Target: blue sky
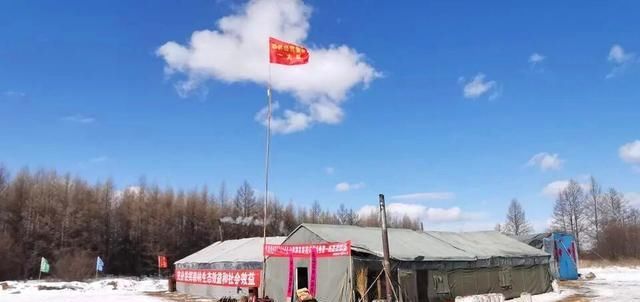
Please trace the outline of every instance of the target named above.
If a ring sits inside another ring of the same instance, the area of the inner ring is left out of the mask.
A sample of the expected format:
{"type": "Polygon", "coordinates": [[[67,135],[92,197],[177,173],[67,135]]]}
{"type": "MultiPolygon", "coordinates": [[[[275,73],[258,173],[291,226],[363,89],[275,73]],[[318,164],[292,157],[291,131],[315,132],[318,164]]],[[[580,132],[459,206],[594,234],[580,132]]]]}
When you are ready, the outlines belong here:
{"type": "Polygon", "coordinates": [[[280,1],[259,0],[248,3],[232,1],[101,1],[6,1],[0,4],[0,153],[0,161],[14,171],[23,166],[54,168],[97,181],[112,176],[120,187],[133,184],[144,174],[149,182],[183,188],[207,185],[214,191],[223,180],[231,190],[246,179],[259,190],[263,185],[265,130],[257,113],[265,106],[266,49],[255,44],[268,34],[310,47],[310,66],[285,68],[274,66],[274,98],[280,107],[275,116],[281,126],[273,138],[271,190],[282,200],[310,204],[314,199],[331,209],[344,202],[357,209],[376,203],[378,193],[385,193],[398,210],[421,216],[429,228],[460,230],[486,228],[502,221],[509,199],[518,197],[537,229],[543,228],[551,212],[553,197],[548,194],[570,178],[583,182],[592,174],[605,186],[615,186],[640,205],[640,115],[640,22],[637,17],[640,3],[628,1],[586,4],[578,1],[525,3],[418,1],[407,3],[356,1],[280,1]],[[220,18],[239,20],[220,27],[220,18]],[[193,33],[203,33],[203,40],[191,40],[193,33]],[[286,109],[300,120],[287,119],[286,109]]]}

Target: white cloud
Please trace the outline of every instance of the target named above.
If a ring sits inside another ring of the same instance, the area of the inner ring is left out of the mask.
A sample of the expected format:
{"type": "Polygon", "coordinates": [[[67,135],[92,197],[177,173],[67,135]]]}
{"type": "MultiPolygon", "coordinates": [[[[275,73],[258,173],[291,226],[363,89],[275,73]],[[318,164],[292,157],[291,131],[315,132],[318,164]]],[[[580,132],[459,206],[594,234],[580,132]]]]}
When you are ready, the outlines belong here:
{"type": "Polygon", "coordinates": [[[136,195],[140,194],[142,190],[141,187],[137,186],[128,186],[124,191],[131,194],[136,195]]]}
{"type": "Polygon", "coordinates": [[[611,48],[608,55],[607,59],[610,63],[614,64],[614,67],[609,74],[605,75],[607,79],[612,78],[617,75],[621,73],[631,64],[635,61],[636,55],[635,53],[625,51],[619,44],[614,44],[611,48]]]}
{"type": "MultiPolygon", "coordinates": [[[[477,98],[493,90],[492,98],[499,96],[499,93],[496,94],[495,92],[497,85],[497,81],[485,81],[486,76],[482,73],[478,73],[473,79],[465,84],[463,90],[463,94],[465,98],[470,98],[472,99],[477,98]]],[[[464,78],[460,77],[458,81],[463,83],[465,82],[464,78]]]]}
{"type": "Polygon", "coordinates": [[[536,52],[535,52],[530,55],[528,59],[529,65],[531,70],[537,72],[544,72],[544,66],[543,62],[546,60],[546,56],[536,52]]]}
{"type": "Polygon", "coordinates": [[[362,182],[356,183],[340,182],[342,183],[338,183],[335,187],[335,190],[339,192],[346,192],[348,191],[361,189],[365,187],[365,184],[362,182]]]}
{"type": "MultiPolygon", "coordinates": [[[[268,37],[272,36],[293,43],[304,44],[310,29],[309,20],[312,9],[300,0],[251,0],[238,11],[218,20],[216,29],[194,31],[187,45],[182,45],[173,41],[168,42],[158,48],[156,54],[166,61],[165,72],[169,76],[180,72],[187,78],[176,84],[180,94],[187,94],[195,89],[208,79],[213,79],[227,83],[250,82],[265,86],[270,77],[268,66],[268,37]]],[[[345,45],[331,45],[325,48],[306,43],[309,47],[310,59],[308,64],[296,66],[271,65],[271,83],[274,90],[292,94],[297,100],[296,109],[285,109],[281,115],[273,118],[274,133],[289,133],[301,131],[316,123],[335,124],[341,122],[344,117],[342,106],[350,90],[359,85],[366,86],[382,75],[366,62],[364,55],[345,45]]],[[[267,114],[258,114],[255,118],[263,124],[267,114]]]]}
{"type": "Polygon", "coordinates": [[[100,157],[96,157],[89,160],[92,163],[99,163],[107,161],[109,158],[106,156],[98,156],[100,157]]]}
{"type": "MultiPolygon", "coordinates": [[[[271,128],[274,133],[286,134],[301,131],[306,129],[311,125],[312,121],[309,115],[301,112],[292,111],[293,110],[288,110],[284,110],[283,117],[277,118],[272,118],[271,123],[271,128]]],[[[268,121],[267,117],[268,115],[268,108],[265,107],[258,112],[255,117],[255,120],[266,126],[268,121]]],[[[273,112],[279,108],[279,103],[275,102],[272,106],[273,112]]]]}
{"type": "Polygon", "coordinates": [[[450,222],[442,223],[432,223],[426,222],[424,225],[425,230],[439,231],[458,232],[486,231],[494,231],[495,226],[498,222],[485,219],[479,220],[466,220],[450,222]]]}
{"type": "Polygon", "coordinates": [[[614,44],[610,50],[608,57],[608,61],[612,62],[616,64],[623,64],[630,61],[631,60],[635,57],[635,54],[626,52],[619,44],[614,44]]]}
{"type": "Polygon", "coordinates": [[[619,154],[620,158],[626,162],[634,164],[640,164],[640,140],[636,140],[623,145],[619,148],[619,154]]]}
{"type": "Polygon", "coordinates": [[[415,202],[437,200],[447,200],[455,198],[455,194],[451,192],[420,192],[418,193],[414,193],[406,194],[391,196],[390,199],[391,200],[403,202],[415,202]]]}
{"type": "Polygon", "coordinates": [[[95,118],[78,114],[76,115],[66,116],[61,119],[64,121],[76,123],[87,124],[95,122],[95,118]]]}
{"type": "MultiPolygon", "coordinates": [[[[570,180],[560,180],[549,183],[545,186],[542,191],[542,194],[547,196],[548,197],[553,198],[557,198],[560,192],[566,188],[569,184],[570,180]]],[[[588,183],[579,183],[580,187],[584,190],[588,190],[589,188],[590,187],[588,183]]]]}
{"type": "Polygon", "coordinates": [[[495,89],[493,89],[493,93],[490,94],[488,98],[488,100],[494,100],[498,98],[502,95],[503,91],[502,87],[500,84],[498,87],[497,85],[495,89]]]}
{"type": "MultiPolygon", "coordinates": [[[[484,215],[480,213],[465,212],[457,206],[449,208],[432,208],[419,204],[395,202],[397,203],[390,203],[386,205],[387,214],[400,217],[407,216],[413,219],[418,219],[425,222],[434,224],[455,222],[476,220],[481,219],[484,215]]],[[[377,213],[378,207],[370,205],[365,205],[358,212],[359,215],[364,216],[370,215],[372,213],[377,213]]]]}
{"type": "Polygon", "coordinates": [[[22,98],[26,96],[26,93],[20,91],[6,90],[8,91],[4,91],[3,94],[5,97],[12,98],[22,98]]]}
{"type": "Polygon", "coordinates": [[[431,208],[427,209],[426,214],[426,221],[439,222],[458,221],[463,218],[461,209],[458,207],[453,207],[451,208],[431,208]]]}
{"type": "Polygon", "coordinates": [[[640,192],[628,192],[624,194],[626,198],[632,206],[640,208],[640,192]]]}
{"type": "Polygon", "coordinates": [[[139,195],[142,191],[141,187],[137,186],[129,186],[122,190],[117,190],[113,193],[115,198],[118,202],[122,200],[125,194],[125,193],[131,195],[139,195]]]}
{"type": "Polygon", "coordinates": [[[553,223],[553,218],[549,217],[545,219],[535,219],[530,221],[530,223],[533,228],[535,232],[545,232],[549,230],[552,227],[553,223]]]}
{"type": "Polygon", "coordinates": [[[547,196],[549,197],[556,198],[560,192],[566,188],[568,186],[569,182],[568,180],[561,180],[559,181],[555,181],[548,184],[544,187],[542,193],[547,196]]]}
{"type": "Polygon", "coordinates": [[[528,60],[531,65],[535,65],[544,61],[547,58],[543,55],[538,53],[534,53],[530,55],[529,60],[528,60]]]}
{"type": "Polygon", "coordinates": [[[335,168],[330,166],[328,166],[324,168],[324,170],[327,175],[331,175],[335,173],[335,168]]]}
{"type": "MultiPolygon", "coordinates": [[[[425,229],[431,230],[464,231],[492,230],[497,222],[487,220],[483,213],[471,212],[467,212],[456,206],[448,208],[430,208],[419,204],[403,203],[391,203],[386,206],[388,215],[399,217],[406,215],[413,219],[418,219],[424,223],[425,229]]],[[[366,205],[358,211],[358,215],[365,216],[378,212],[378,206],[366,205]]]]}
{"type": "Polygon", "coordinates": [[[553,170],[557,170],[561,169],[564,162],[564,160],[560,159],[558,154],[552,154],[545,152],[540,153],[536,154],[527,162],[527,166],[535,166],[539,167],[541,171],[553,170]]]}

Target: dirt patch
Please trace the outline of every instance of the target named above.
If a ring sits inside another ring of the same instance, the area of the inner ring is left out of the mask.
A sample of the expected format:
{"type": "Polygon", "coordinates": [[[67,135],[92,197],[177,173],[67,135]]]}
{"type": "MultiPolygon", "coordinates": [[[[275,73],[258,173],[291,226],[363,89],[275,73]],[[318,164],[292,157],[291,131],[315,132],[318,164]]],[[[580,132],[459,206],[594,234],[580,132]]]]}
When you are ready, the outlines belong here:
{"type": "Polygon", "coordinates": [[[62,285],[38,285],[37,288],[42,291],[45,290],[63,290],[67,289],[72,290],[82,290],[82,288],[80,287],[64,284],[62,285]]]}
{"type": "Polygon", "coordinates": [[[567,297],[561,300],[558,301],[562,302],[587,302],[591,301],[591,299],[580,295],[572,295],[574,296],[567,297]]]}
{"type": "Polygon", "coordinates": [[[6,290],[11,288],[7,282],[0,282],[0,290],[6,290]]]}
{"type": "Polygon", "coordinates": [[[596,296],[588,286],[588,281],[578,280],[574,281],[560,281],[559,285],[563,288],[574,290],[577,293],[559,301],[562,302],[587,302],[592,300],[596,296]]]}

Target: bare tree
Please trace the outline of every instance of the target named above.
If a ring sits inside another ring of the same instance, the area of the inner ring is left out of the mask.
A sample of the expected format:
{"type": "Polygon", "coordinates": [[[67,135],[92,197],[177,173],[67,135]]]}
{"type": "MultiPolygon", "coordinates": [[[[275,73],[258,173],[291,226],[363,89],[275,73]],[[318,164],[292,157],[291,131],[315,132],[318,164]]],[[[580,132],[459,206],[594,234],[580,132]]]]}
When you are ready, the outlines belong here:
{"type": "Polygon", "coordinates": [[[354,212],[353,209],[349,208],[347,209],[344,204],[340,204],[336,214],[339,223],[343,225],[354,225],[358,224],[359,219],[357,213],[354,212]]]}
{"type": "Polygon", "coordinates": [[[0,194],[3,194],[8,186],[9,182],[9,174],[7,170],[4,166],[5,165],[0,164],[0,194]]]}
{"type": "Polygon", "coordinates": [[[600,224],[601,222],[599,217],[600,215],[601,200],[603,198],[600,185],[597,182],[595,178],[592,175],[590,179],[589,189],[586,195],[586,205],[588,208],[587,212],[588,218],[590,225],[589,232],[590,230],[590,238],[595,241],[596,246],[599,240],[600,224]]]}
{"type": "Polygon", "coordinates": [[[7,222],[7,218],[8,214],[6,211],[5,207],[7,203],[8,196],[9,176],[8,172],[4,166],[0,164],[0,230],[2,233],[6,233],[8,228],[7,222]]]}
{"type": "Polygon", "coordinates": [[[606,195],[604,197],[603,211],[605,223],[610,223],[614,222],[619,223],[624,225],[627,212],[628,205],[628,201],[624,197],[624,195],[613,188],[610,188],[606,195]]]}
{"type": "Polygon", "coordinates": [[[509,206],[503,231],[508,234],[516,235],[516,236],[528,234],[532,232],[532,228],[530,224],[526,219],[525,213],[521,205],[516,198],[512,200],[509,206]]]}
{"type": "Polygon", "coordinates": [[[583,232],[586,228],[587,224],[584,205],[585,201],[583,190],[579,184],[573,180],[570,180],[568,185],[560,192],[554,206],[553,221],[554,228],[562,231],[571,233],[575,236],[578,249],[581,248],[580,244],[583,232]]]}
{"type": "Polygon", "coordinates": [[[314,201],[312,204],[309,214],[310,222],[313,223],[320,223],[321,213],[322,215],[322,209],[320,204],[319,201],[315,200],[314,201]]]}
{"type": "Polygon", "coordinates": [[[221,206],[225,206],[223,205],[226,204],[229,198],[228,195],[225,182],[223,180],[220,185],[217,199],[221,206]]]}
{"type": "Polygon", "coordinates": [[[244,181],[243,183],[237,191],[236,196],[234,202],[235,208],[239,211],[238,216],[245,217],[249,217],[256,214],[257,208],[257,204],[256,199],[254,195],[254,191],[247,181],[244,181]]]}

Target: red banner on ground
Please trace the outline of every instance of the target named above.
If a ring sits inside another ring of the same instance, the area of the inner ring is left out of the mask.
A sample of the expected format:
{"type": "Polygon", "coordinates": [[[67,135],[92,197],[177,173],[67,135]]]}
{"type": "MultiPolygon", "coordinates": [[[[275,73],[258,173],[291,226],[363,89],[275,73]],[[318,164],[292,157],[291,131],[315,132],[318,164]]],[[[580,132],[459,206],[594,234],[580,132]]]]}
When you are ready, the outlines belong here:
{"type": "Polygon", "coordinates": [[[236,287],[260,287],[261,270],[217,270],[195,269],[176,269],[175,275],[176,277],[176,282],[221,286],[236,287]]]}
{"type": "Polygon", "coordinates": [[[347,256],[351,255],[351,240],[346,242],[321,243],[315,244],[304,244],[288,245],[266,244],[264,247],[264,252],[265,256],[280,257],[288,257],[290,252],[295,257],[310,257],[312,249],[316,249],[317,257],[324,257],[347,256]]]}

